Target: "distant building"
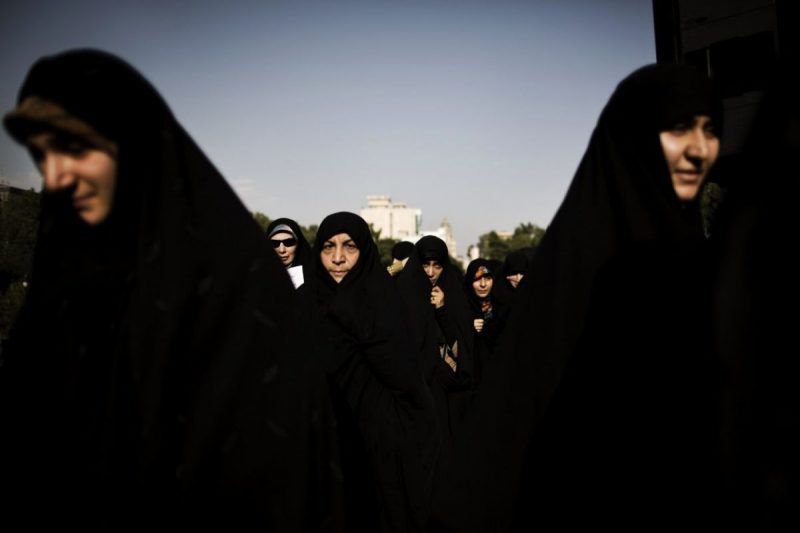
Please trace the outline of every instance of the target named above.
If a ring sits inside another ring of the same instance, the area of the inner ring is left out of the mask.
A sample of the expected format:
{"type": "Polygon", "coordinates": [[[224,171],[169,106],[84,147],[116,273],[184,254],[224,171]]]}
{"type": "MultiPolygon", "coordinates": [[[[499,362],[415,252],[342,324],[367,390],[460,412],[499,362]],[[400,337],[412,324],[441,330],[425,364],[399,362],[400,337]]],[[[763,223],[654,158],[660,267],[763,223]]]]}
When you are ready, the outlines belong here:
{"type": "Polygon", "coordinates": [[[361,217],[376,230],[379,230],[382,238],[415,241],[419,232],[422,214],[420,209],[411,208],[402,202],[393,202],[389,196],[375,195],[377,196],[367,196],[367,206],[360,211],[361,217]]]}
{"type": "Polygon", "coordinates": [[[458,258],[456,242],[453,234],[452,227],[448,220],[445,218],[438,229],[431,231],[423,231],[413,242],[424,236],[432,235],[442,239],[445,243],[451,257],[458,258]]]}
{"type": "Polygon", "coordinates": [[[465,272],[470,262],[480,257],[480,250],[478,246],[473,244],[468,247],[466,257],[461,258],[463,269],[464,267],[465,272]]]}
{"type": "Polygon", "coordinates": [[[458,259],[456,242],[453,233],[452,227],[446,217],[436,230],[420,231],[422,215],[421,209],[411,208],[402,202],[392,202],[391,197],[383,195],[375,195],[367,197],[367,206],[361,209],[360,214],[362,218],[376,230],[380,231],[381,238],[389,238],[416,243],[420,238],[430,235],[438,237],[444,241],[451,256],[458,259]]]}

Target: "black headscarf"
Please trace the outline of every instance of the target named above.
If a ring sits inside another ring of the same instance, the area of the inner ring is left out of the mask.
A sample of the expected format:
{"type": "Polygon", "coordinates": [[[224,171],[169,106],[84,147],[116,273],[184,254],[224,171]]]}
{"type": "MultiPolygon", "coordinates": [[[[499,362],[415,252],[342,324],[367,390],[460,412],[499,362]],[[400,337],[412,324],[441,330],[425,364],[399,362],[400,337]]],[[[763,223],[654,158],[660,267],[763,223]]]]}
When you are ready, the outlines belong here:
{"type": "Polygon", "coordinates": [[[498,365],[484,375],[470,432],[479,436],[457,451],[439,496],[438,508],[448,507],[452,501],[469,502],[470,513],[446,517],[452,527],[465,530],[479,530],[492,527],[510,527],[513,506],[535,505],[530,501],[518,501],[521,479],[530,475],[529,466],[539,460],[531,457],[540,425],[583,332],[597,274],[611,261],[632,249],[651,246],[660,249],[692,247],[702,242],[703,234],[698,201],[682,203],[675,194],[658,136],[660,131],[699,114],[710,115],[718,127],[720,120],[720,107],[705,76],[688,67],[669,65],[650,65],[636,71],[620,83],[601,114],[585,154],[559,210],[539,246],[531,268],[519,286],[510,318],[496,354],[498,365]]]}
{"type": "Polygon", "coordinates": [[[464,291],[469,302],[473,318],[492,318],[492,292],[484,299],[478,297],[474,289],[473,284],[480,269],[480,276],[492,278],[493,283],[497,281],[495,271],[488,259],[477,258],[469,263],[464,278],[464,291]],[[484,302],[485,300],[489,300],[488,310],[484,302]]]}
{"type": "Polygon", "coordinates": [[[379,254],[368,225],[361,217],[346,211],[327,216],[320,225],[315,240],[317,306],[320,316],[317,338],[317,353],[330,375],[332,397],[337,416],[345,494],[345,525],[348,530],[374,530],[411,531],[422,529],[427,518],[433,471],[439,448],[439,430],[430,396],[418,372],[417,353],[409,342],[407,324],[394,282],[380,263],[379,254]],[[358,261],[338,284],[319,260],[325,241],[341,233],[347,234],[359,250],[358,261]]]}
{"type": "MultiPolygon", "coordinates": [[[[32,97],[57,105],[119,146],[117,185],[111,216],[97,227],[88,227],[74,214],[69,191],[44,194],[30,289],[3,360],[3,399],[18,407],[4,423],[22,425],[5,444],[25,452],[16,460],[26,482],[15,488],[23,500],[36,491],[36,501],[51,509],[61,524],[85,518],[83,502],[92,501],[92,519],[107,526],[120,518],[147,526],[155,519],[210,523],[215,521],[278,524],[297,508],[288,501],[290,435],[283,428],[293,409],[274,404],[291,359],[285,339],[293,337],[293,326],[284,310],[291,306],[293,292],[281,264],[252,218],[227,183],[175,119],[157,91],[127,63],[102,51],[78,50],[40,59],[31,69],[19,93],[20,108],[32,97]],[[66,516],[56,512],[55,502],[62,502],[66,516]]],[[[54,127],[14,112],[4,120],[8,131],[22,142],[30,132],[54,127]]]]}
{"type": "Polygon", "coordinates": [[[414,244],[410,242],[406,241],[401,241],[394,245],[392,249],[392,255],[393,259],[402,260],[407,259],[413,253],[414,249],[414,244]]]}

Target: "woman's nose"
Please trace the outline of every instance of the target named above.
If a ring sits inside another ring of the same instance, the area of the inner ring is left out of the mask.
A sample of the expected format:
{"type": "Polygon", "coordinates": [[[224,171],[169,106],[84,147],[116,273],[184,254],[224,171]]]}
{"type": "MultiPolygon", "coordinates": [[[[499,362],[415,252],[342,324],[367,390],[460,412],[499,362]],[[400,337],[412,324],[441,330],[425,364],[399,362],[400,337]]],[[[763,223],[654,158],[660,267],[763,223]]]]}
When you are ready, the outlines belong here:
{"type": "Polygon", "coordinates": [[[708,140],[706,136],[706,132],[700,127],[696,127],[691,131],[686,153],[690,157],[704,159],[708,157],[709,149],[708,140]]]}
{"type": "Polygon", "coordinates": [[[50,191],[55,191],[72,186],[75,182],[75,176],[72,170],[69,158],[62,154],[51,152],[46,152],[40,164],[40,168],[44,179],[44,189],[50,191]]]}

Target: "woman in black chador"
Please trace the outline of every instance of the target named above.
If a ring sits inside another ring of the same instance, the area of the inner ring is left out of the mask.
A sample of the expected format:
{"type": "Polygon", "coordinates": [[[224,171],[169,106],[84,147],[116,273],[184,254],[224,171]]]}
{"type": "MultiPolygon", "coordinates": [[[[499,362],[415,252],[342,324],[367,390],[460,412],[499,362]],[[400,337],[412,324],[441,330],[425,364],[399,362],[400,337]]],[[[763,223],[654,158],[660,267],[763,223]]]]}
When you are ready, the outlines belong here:
{"type": "Polygon", "coordinates": [[[296,221],[288,218],[280,218],[271,222],[267,228],[266,233],[271,245],[289,274],[296,289],[301,289],[307,279],[311,278],[312,255],[310,246],[296,221]]]}
{"type": "Polygon", "coordinates": [[[418,371],[418,352],[409,341],[408,328],[394,281],[382,265],[368,225],[356,214],[341,212],[327,216],[320,225],[315,241],[315,291],[318,314],[316,339],[318,362],[328,372],[330,392],[336,416],[344,497],[344,529],[348,531],[417,531],[424,527],[429,509],[433,473],[440,444],[440,435],[431,397],[418,371]]]}
{"type": "Polygon", "coordinates": [[[36,523],[145,527],[155,524],[229,524],[295,527],[296,494],[288,488],[294,447],[286,422],[297,419],[292,402],[279,403],[290,375],[288,345],[296,337],[289,318],[293,292],[283,268],[253,219],[218,172],[182,128],[154,88],[126,62],[102,52],[81,49],[42,59],[32,67],[19,93],[18,106],[4,118],[7,131],[30,151],[44,178],[40,225],[29,292],[3,356],[0,388],[2,416],[2,479],[7,497],[4,520],[17,513],[36,523]]]}
{"type": "Polygon", "coordinates": [[[698,192],[719,152],[720,107],[705,76],[687,67],[655,65],[639,69],[620,83],[602,113],[567,195],[537,250],[531,268],[520,285],[492,372],[484,373],[471,426],[474,438],[457,450],[438,493],[435,509],[448,509],[457,500],[469,511],[447,515],[443,521],[456,530],[521,530],[530,526],[609,525],[650,528],[686,519],[692,511],[708,509],[712,472],[713,415],[709,398],[715,381],[707,347],[708,317],[706,263],[698,192]]]}
{"type": "Polygon", "coordinates": [[[719,227],[712,233],[715,249],[717,279],[714,295],[714,321],[715,347],[725,370],[721,400],[725,513],[730,530],[787,531],[800,529],[800,462],[797,451],[800,446],[800,389],[798,383],[800,364],[797,355],[798,298],[800,293],[798,256],[794,244],[798,231],[797,204],[800,197],[800,172],[796,161],[800,149],[800,104],[798,100],[796,64],[786,64],[774,76],[735,169],[725,176],[728,191],[719,216],[719,227]]]}
{"type": "Polygon", "coordinates": [[[468,392],[472,386],[473,369],[472,354],[472,324],[468,305],[463,291],[461,275],[450,262],[448,251],[445,242],[435,236],[426,236],[418,241],[397,284],[409,315],[411,327],[411,341],[420,354],[420,361],[422,374],[434,397],[447,448],[467,406],[468,392]]]}
{"type": "Polygon", "coordinates": [[[506,303],[495,296],[495,287],[500,281],[496,274],[491,261],[478,258],[469,263],[464,279],[464,288],[470,307],[473,329],[474,361],[474,379],[476,388],[479,382],[482,370],[490,361],[500,335],[507,319],[508,307],[506,303]]]}

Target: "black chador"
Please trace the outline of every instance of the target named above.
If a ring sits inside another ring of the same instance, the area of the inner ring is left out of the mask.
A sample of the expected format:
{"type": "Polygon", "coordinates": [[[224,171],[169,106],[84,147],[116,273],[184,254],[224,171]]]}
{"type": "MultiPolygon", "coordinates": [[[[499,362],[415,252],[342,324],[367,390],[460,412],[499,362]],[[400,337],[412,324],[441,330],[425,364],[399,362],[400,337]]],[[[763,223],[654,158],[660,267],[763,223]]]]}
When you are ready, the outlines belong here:
{"type": "Polygon", "coordinates": [[[12,488],[3,519],[17,512],[36,523],[79,524],[108,528],[115,524],[142,529],[157,524],[243,524],[292,528],[287,483],[293,473],[288,454],[293,436],[285,431],[287,420],[297,417],[292,404],[278,405],[291,357],[288,340],[296,337],[290,314],[293,291],[280,263],[251,216],[216,169],[178,123],[156,90],[129,65],[106,53],[84,50],[43,58],[32,67],[20,91],[17,109],[6,117],[5,126],[20,143],[42,131],[72,140],[57,149],[73,154],[86,145],[116,154],[116,185],[110,215],[97,225],[88,225],[78,214],[72,188],[43,194],[40,223],[29,292],[2,359],[2,484],[12,488]]]}
{"type": "Polygon", "coordinates": [[[720,109],[707,78],[687,67],[658,65],[642,68],[621,82],[603,111],[573,181],[519,289],[496,355],[497,365],[484,373],[469,427],[470,440],[457,440],[454,458],[438,489],[435,507],[448,527],[459,531],[518,530],[588,525],[636,525],[648,529],[687,518],[692,511],[710,509],[702,495],[711,493],[713,423],[710,405],[713,371],[707,349],[708,289],[699,199],[681,202],[674,189],[658,134],[705,114],[719,127],[720,109]],[[458,503],[461,513],[444,513],[458,503]]]}
{"type": "Polygon", "coordinates": [[[340,457],[336,466],[341,473],[344,494],[343,525],[346,531],[420,531],[424,526],[428,516],[434,471],[441,440],[432,398],[418,371],[418,352],[410,342],[408,328],[395,283],[382,265],[368,225],[358,215],[343,212],[330,215],[320,224],[313,251],[315,258],[314,296],[317,310],[315,341],[315,364],[327,373],[329,388],[337,423],[336,430],[340,457]],[[348,236],[348,246],[358,248],[357,262],[323,262],[321,258],[330,239],[342,233],[348,236]]]}
{"type": "Polygon", "coordinates": [[[426,236],[418,241],[397,283],[404,303],[409,315],[411,341],[420,354],[421,372],[433,395],[444,433],[446,449],[468,405],[469,391],[473,385],[472,330],[469,308],[462,287],[462,276],[450,262],[446,244],[435,236],[426,236]],[[440,266],[429,276],[423,268],[423,264],[432,262],[440,266]],[[434,292],[435,288],[443,294],[443,306],[436,307],[434,292]]]}
{"type": "Polygon", "coordinates": [[[797,453],[800,430],[800,391],[797,384],[800,368],[797,356],[797,340],[798,260],[792,245],[798,230],[796,207],[800,195],[797,156],[800,151],[800,108],[797,98],[796,66],[786,64],[775,74],[757,115],[742,154],[725,178],[727,192],[719,217],[719,227],[713,231],[716,280],[714,295],[714,345],[725,370],[720,405],[722,460],[726,527],[742,530],[796,530],[800,525],[797,509],[800,504],[800,464],[797,453]]]}
{"type": "Polygon", "coordinates": [[[506,302],[495,296],[495,287],[501,283],[499,275],[490,261],[485,259],[476,259],[469,263],[464,279],[464,290],[470,309],[473,327],[474,379],[476,388],[478,388],[482,371],[485,366],[489,364],[506,321],[509,308],[506,302]],[[488,286],[488,294],[482,297],[477,294],[475,284],[480,284],[483,278],[484,286],[488,286]],[[491,286],[485,285],[491,280],[491,286]],[[476,326],[476,319],[480,322],[476,326]]]}

